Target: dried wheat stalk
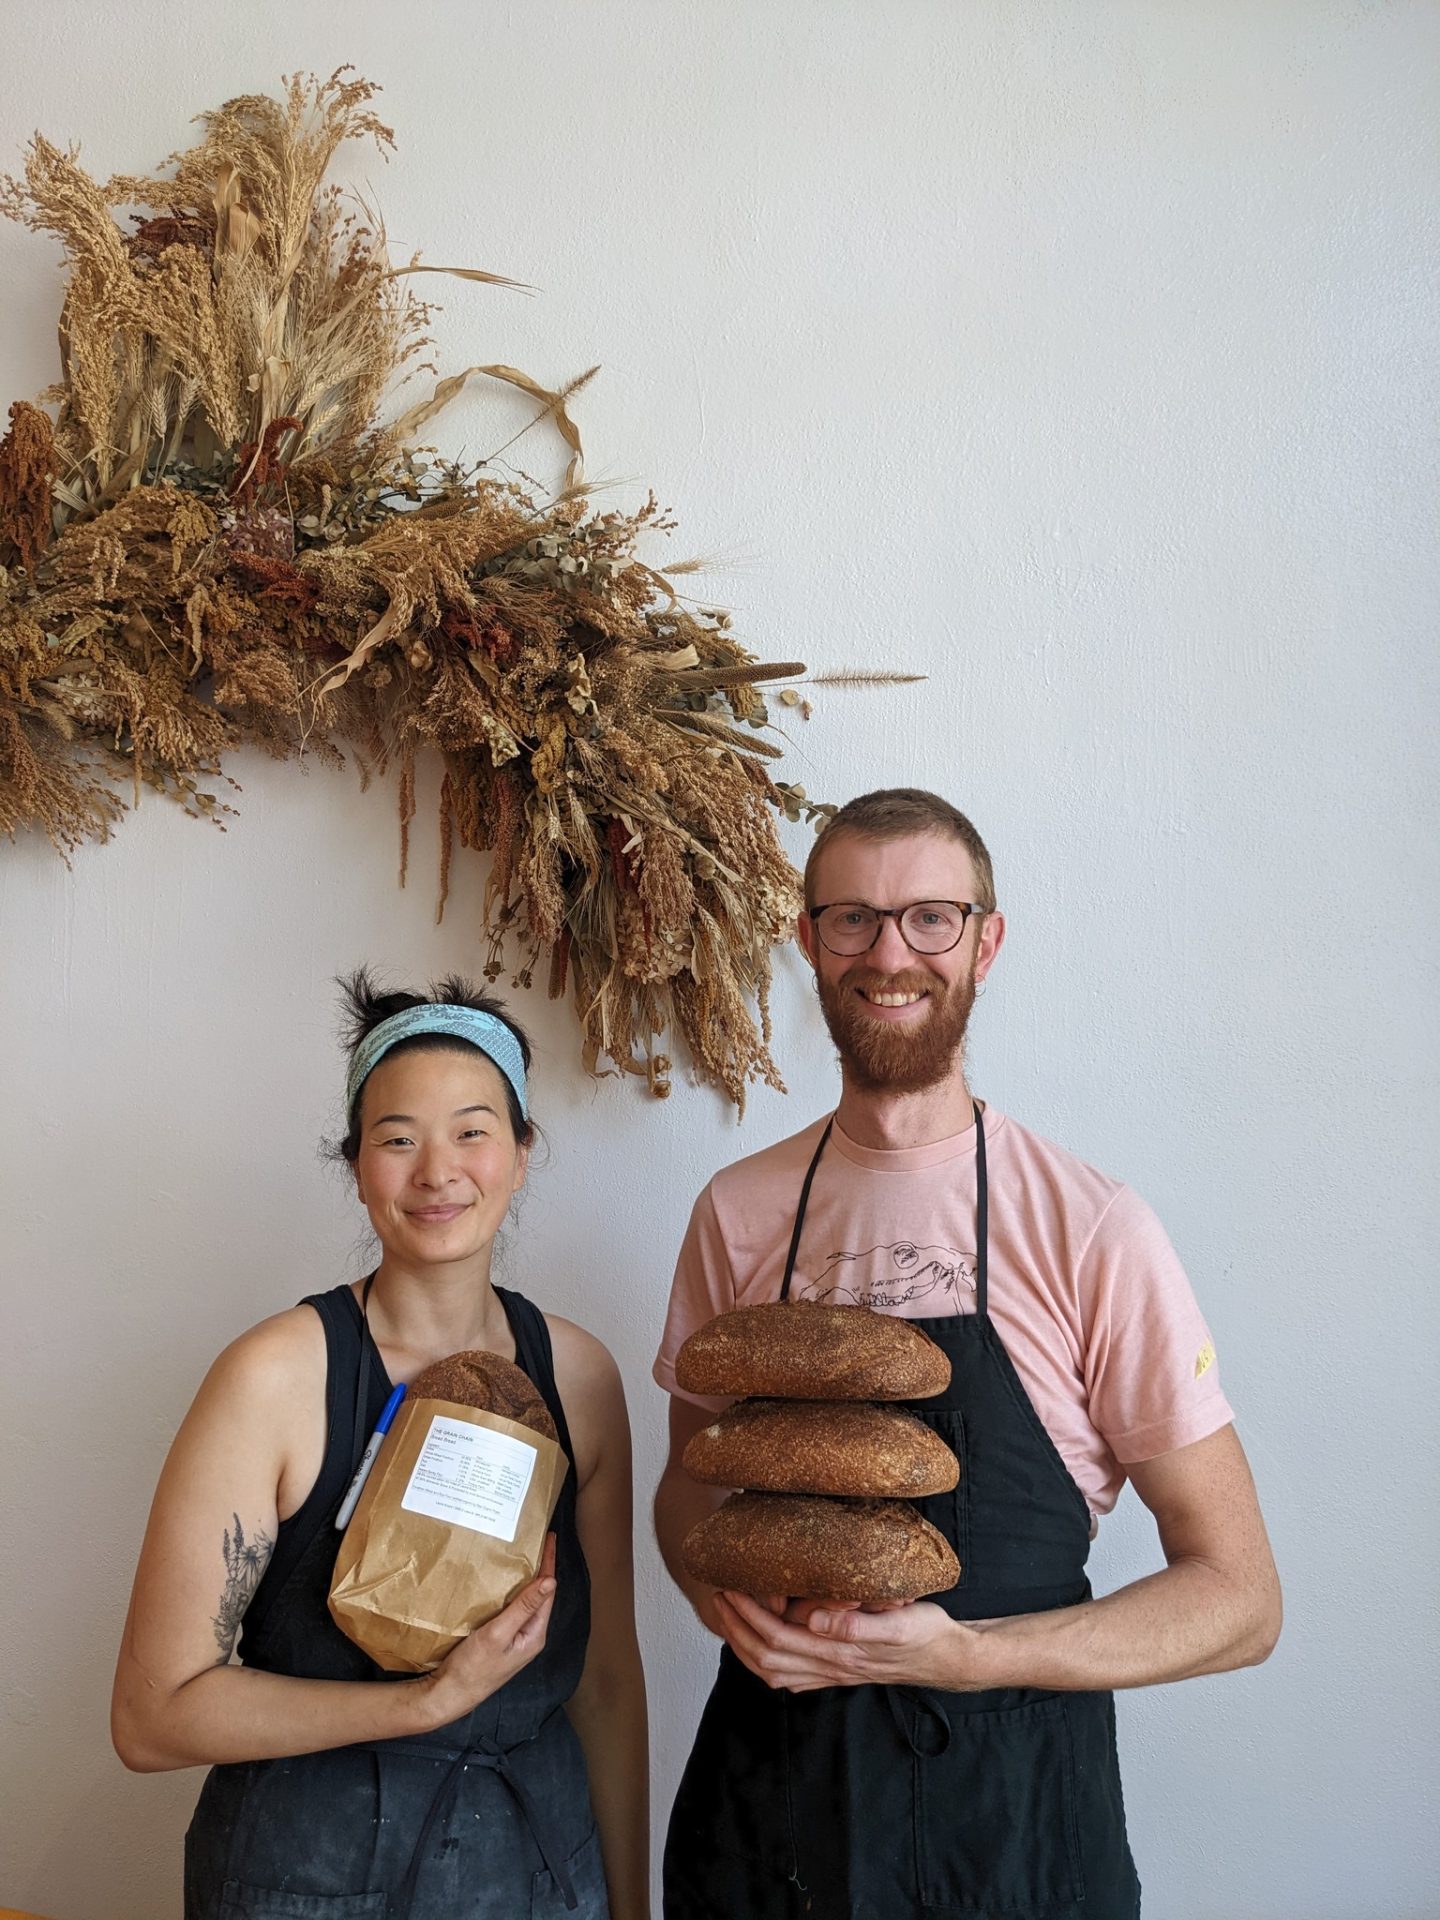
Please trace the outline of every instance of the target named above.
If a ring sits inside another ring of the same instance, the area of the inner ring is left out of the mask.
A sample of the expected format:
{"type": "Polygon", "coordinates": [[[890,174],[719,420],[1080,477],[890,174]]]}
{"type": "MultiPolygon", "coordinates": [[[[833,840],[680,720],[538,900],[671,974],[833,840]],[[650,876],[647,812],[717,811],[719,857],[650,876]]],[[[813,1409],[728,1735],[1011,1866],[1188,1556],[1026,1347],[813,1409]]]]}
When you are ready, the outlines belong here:
{"type": "Polygon", "coordinates": [[[291,78],[281,99],[241,97],[202,117],[202,137],[156,177],[91,180],[73,155],[35,136],[20,179],[0,178],[0,211],[63,240],[70,274],[61,317],[62,378],[37,407],[18,402],[0,448],[0,831],[41,830],[62,853],[107,835],[143,782],[224,826],[227,753],[239,746],[353,756],[363,775],[396,768],[402,828],[412,813],[415,756],[427,747],[443,755],[441,903],[455,845],[491,854],[482,930],[494,979],[511,942],[524,985],[544,952],[551,996],[571,993],[590,1071],[607,1061],[669,1091],[668,1033],[679,1030],[698,1071],[741,1107],[750,1080],[779,1086],[765,1015],[773,947],[788,935],[798,879],[777,843],[774,815],[823,812],[769,775],[763,683],[804,669],[762,665],[737,643],[724,614],[687,611],[666,577],[637,558],[641,535],[670,528],[652,501],[635,514],[596,512],[580,479],[580,438],[566,404],[586,377],[557,392],[500,363],[453,375],[387,425],[381,409],[428,343],[428,307],[409,290],[420,261],[392,267],[380,224],[323,183],[336,148],[348,138],[392,145],[367,83],[344,69],[326,81],[291,78]],[[548,505],[481,469],[464,471],[415,450],[434,415],[477,373],[526,391],[573,452],[564,492],[548,505]],[[142,207],[124,231],[112,209],[142,207]]]}

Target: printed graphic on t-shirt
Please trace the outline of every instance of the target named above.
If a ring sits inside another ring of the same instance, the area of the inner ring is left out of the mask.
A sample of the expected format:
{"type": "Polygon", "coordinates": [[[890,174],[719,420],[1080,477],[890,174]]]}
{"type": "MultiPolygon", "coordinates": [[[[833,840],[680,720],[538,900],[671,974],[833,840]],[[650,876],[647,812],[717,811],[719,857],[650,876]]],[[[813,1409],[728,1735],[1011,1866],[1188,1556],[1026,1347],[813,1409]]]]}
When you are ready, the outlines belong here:
{"type": "Polygon", "coordinates": [[[801,1282],[796,1291],[818,1301],[891,1310],[932,1295],[942,1310],[955,1310],[961,1288],[976,1291],[976,1256],[944,1245],[921,1245],[905,1240],[857,1252],[839,1251],[829,1254],[824,1267],[814,1279],[801,1282]]]}

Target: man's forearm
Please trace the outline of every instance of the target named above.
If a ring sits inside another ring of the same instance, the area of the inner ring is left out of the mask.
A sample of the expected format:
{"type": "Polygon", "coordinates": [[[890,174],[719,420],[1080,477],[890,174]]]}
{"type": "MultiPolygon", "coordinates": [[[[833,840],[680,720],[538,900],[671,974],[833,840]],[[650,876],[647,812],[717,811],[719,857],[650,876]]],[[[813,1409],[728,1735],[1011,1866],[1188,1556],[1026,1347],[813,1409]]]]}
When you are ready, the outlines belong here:
{"type": "Polygon", "coordinates": [[[713,1609],[714,1589],[696,1581],[684,1570],[680,1548],[690,1529],[717,1509],[725,1497],[725,1490],[698,1483],[672,1465],[665,1470],[657,1487],[654,1505],[655,1530],[662,1557],[671,1576],[710,1632],[719,1634],[713,1609]]]}
{"type": "Polygon", "coordinates": [[[1273,1649],[1281,1624],[1280,1589],[1273,1576],[1243,1585],[1200,1560],[1178,1561],[1099,1600],[1050,1612],[1022,1615],[972,1628],[958,1622],[943,1659],[950,1685],[966,1689],[1012,1686],[1073,1690],[1105,1690],[1153,1685],[1260,1663],[1273,1649]]]}

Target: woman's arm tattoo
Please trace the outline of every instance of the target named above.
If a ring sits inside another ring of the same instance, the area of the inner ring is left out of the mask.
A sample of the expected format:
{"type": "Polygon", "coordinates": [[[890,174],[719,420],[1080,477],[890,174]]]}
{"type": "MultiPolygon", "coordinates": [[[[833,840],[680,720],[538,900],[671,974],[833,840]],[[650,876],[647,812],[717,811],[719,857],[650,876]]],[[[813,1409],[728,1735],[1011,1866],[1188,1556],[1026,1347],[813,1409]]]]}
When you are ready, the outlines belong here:
{"type": "Polygon", "coordinates": [[[262,1530],[249,1540],[236,1513],[233,1534],[227,1529],[224,1534],[223,1555],[226,1568],[226,1579],[213,1625],[219,1654],[216,1665],[226,1664],[230,1659],[245,1611],[263,1576],[275,1544],[262,1530]]]}

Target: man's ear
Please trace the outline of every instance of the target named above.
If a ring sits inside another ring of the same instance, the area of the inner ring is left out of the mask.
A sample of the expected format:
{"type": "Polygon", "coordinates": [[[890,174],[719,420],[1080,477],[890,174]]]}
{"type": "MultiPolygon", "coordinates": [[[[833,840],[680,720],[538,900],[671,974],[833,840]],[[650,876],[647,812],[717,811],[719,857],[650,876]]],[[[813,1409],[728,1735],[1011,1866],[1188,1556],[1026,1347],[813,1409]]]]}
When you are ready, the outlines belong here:
{"type": "Polygon", "coordinates": [[[975,976],[977,985],[983,981],[993,965],[1003,942],[1005,934],[1005,923],[1003,914],[997,909],[987,913],[982,923],[977,949],[975,976]]]}
{"type": "Polygon", "coordinates": [[[803,906],[796,918],[796,938],[812,969],[817,969],[816,935],[815,924],[803,906]]]}

